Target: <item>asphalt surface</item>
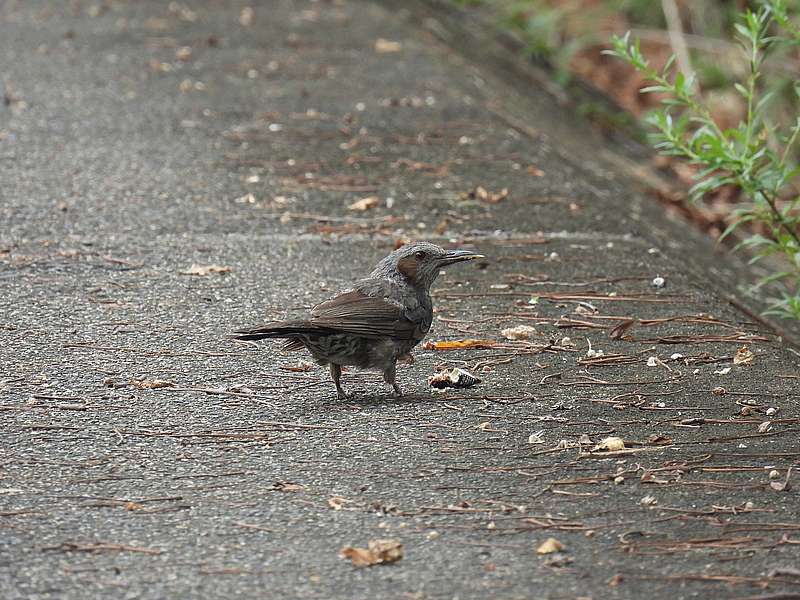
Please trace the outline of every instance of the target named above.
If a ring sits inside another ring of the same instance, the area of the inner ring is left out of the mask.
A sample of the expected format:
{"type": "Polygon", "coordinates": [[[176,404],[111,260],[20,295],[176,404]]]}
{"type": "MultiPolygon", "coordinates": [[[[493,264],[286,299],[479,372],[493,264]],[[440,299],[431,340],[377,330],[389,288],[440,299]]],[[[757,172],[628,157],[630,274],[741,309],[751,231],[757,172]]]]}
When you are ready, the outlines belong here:
{"type": "Polygon", "coordinates": [[[632,174],[631,163],[555,100],[530,72],[475,51],[463,33],[416,2],[397,7],[356,1],[260,3],[251,11],[244,2],[53,2],[5,1],[0,8],[3,101],[0,108],[0,593],[3,598],[642,598],[787,598],[799,595],[800,509],[792,467],[798,466],[798,357],[769,329],[728,301],[746,273],[685,224],[668,219],[632,174]],[[446,245],[481,249],[488,259],[447,271],[437,284],[432,342],[484,340],[478,349],[418,348],[414,365],[400,367],[398,378],[408,397],[395,400],[377,374],[346,373],[342,381],[356,397],[340,402],[324,368],[304,365],[305,355],[225,340],[233,328],[300,313],[364,274],[401,239],[428,239],[446,245]],[[394,564],[357,568],[338,555],[344,546],[364,547],[373,539],[397,539],[405,555],[394,564]],[[466,366],[483,380],[473,388],[433,394],[426,379],[442,366],[466,366]],[[501,330],[523,324],[535,328],[528,340],[508,341],[501,330]],[[608,436],[622,438],[625,447],[610,453],[595,446],[608,436]],[[542,555],[536,550],[551,536],[564,548],[542,555]],[[360,212],[348,206],[372,195],[378,205],[360,212]]]}

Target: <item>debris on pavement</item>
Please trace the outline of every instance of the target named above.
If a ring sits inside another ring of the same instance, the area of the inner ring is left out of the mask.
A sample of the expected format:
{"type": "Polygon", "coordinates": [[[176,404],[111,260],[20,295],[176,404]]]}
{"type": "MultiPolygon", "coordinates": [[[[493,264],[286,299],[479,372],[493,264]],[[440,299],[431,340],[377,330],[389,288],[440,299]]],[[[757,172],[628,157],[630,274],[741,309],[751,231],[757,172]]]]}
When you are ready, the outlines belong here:
{"type": "Polygon", "coordinates": [[[428,383],[431,387],[440,389],[449,388],[467,388],[481,383],[481,379],[466,370],[459,368],[454,368],[449,371],[444,371],[428,378],[428,383]]]}
{"type": "Polygon", "coordinates": [[[751,363],[755,356],[753,352],[749,350],[748,346],[740,346],[734,355],[733,360],[733,365],[747,364],[751,363]]]}
{"type": "Polygon", "coordinates": [[[372,209],[376,207],[380,204],[380,198],[377,196],[369,196],[358,200],[348,205],[348,210],[355,211],[366,211],[372,209]]]}
{"type": "Polygon", "coordinates": [[[536,552],[540,555],[553,554],[551,553],[560,552],[565,550],[565,545],[557,539],[552,537],[549,537],[537,547],[536,552]]]}
{"type": "Polygon", "coordinates": [[[512,340],[525,340],[529,339],[536,334],[536,330],[534,327],[527,325],[521,325],[501,330],[501,335],[507,339],[512,340]]]}
{"type": "Polygon", "coordinates": [[[443,341],[436,341],[430,340],[423,343],[423,349],[432,350],[445,350],[468,349],[486,349],[496,347],[496,342],[492,340],[482,339],[463,339],[465,340],[443,341]]]}
{"type": "Polygon", "coordinates": [[[232,269],[230,267],[212,264],[213,265],[207,265],[193,264],[186,270],[179,273],[183,275],[200,276],[207,276],[211,274],[223,274],[231,272],[232,269]]]}
{"type": "Polygon", "coordinates": [[[470,191],[461,194],[461,197],[466,200],[477,200],[489,204],[497,204],[508,198],[510,193],[507,188],[503,188],[498,192],[492,192],[480,185],[478,185],[470,191]]]}
{"type": "Polygon", "coordinates": [[[624,441],[620,437],[611,436],[603,439],[596,445],[592,449],[593,452],[601,451],[612,452],[624,449],[625,447],[624,441]]]}
{"type": "Polygon", "coordinates": [[[375,539],[368,542],[368,548],[346,546],[341,549],[339,554],[341,558],[350,559],[354,567],[365,567],[383,564],[390,564],[398,561],[403,558],[404,554],[403,544],[394,539],[375,539]]]}
{"type": "Polygon", "coordinates": [[[130,384],[140,389],[154,389],[174,387],[177,386],[175,382],[167,380],[153,379],[131,379],[130,384]]]}

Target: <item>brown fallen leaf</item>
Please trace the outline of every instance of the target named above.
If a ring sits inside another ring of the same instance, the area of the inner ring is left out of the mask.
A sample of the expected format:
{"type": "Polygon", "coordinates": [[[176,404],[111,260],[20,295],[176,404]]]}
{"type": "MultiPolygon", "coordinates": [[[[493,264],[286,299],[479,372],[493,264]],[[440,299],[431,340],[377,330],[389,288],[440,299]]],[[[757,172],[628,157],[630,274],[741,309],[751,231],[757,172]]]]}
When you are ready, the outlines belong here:
{"type": "Polygon", "coordinates": [[[558,540],[552,537],[546,539],[543,543],[539,545],[536,551],[539,555],[551,554],[557,552],[563,551],[565,548],[564,544],[558,540]]]}
{"type": "Polygon", "coordinates": [[[330,508],[337,511],[344,509],[344,504],[349,500],[337,495],[328,499],[327,502],[330,508]]]}
{"type": "Polygon", "coordinates": [[[239,17],[239,22],[242,26],[247,27],[251,26],[254,20],[255,16],[255,12],[253,8],[249,6],[246,6],[241,9],[239,17]]]}
{"type": "Polygon", "coordinates": [[[749,350],[747,346],[742,346],[738,348],[733,358],[733,365],[748,364],[752,362],[755,356],[753,352],[749,350]]]}
{"type": "Polygon", "coordinates": [[[359,211],[364,211],[372,209],[378,206],[380,202],[380,198],[377,196],[368,196],[352,203],[348,206],[348,210],[359,211]]]}
{"type": "Polygon", "coordinates": [[[463,340],[445,341],[428,341],[423,345],[423,349],[434,350],[473,349],[487,349],[495,347],[498,344],[492,340],[485,340],[468,338],[463,340]]]}
{"type": "Polygon", "coordinates": [[[379,53],[389,53],[398,52],[402,50],[402,43],[397,41],[393,41],[382,38],[380,38],[375,41],[374,46],[375,51],[379,53]]]}
{"type": "Polygon", "coordinates": [[[354,566],[359,567],[373,566],[379,564],[387,564],[395,562],[403,558],[404,553],[402,544],[396,540],[388,539],[376,539],[368,541],[368,548],[362,548],[346,546],[341,549],[339,555],[342,558],[349,558],[354,566]]]}
{"type": "Polygon", "coordinates": [[[217,265],[206,265],[192,264],[188,270],[179,272],[183,275],[202,276],[207,276],[211,274],[222,274],[230,272],[232,270],[230,267],[217,265]]]}
{"type": "Polygon", "coordinates": [[[609,333],[609,337],[613,339],[622,339],[637,322],[637,319],[626,319],[611,329],[609,333]]]}
{"type": "Polygon", "coordinates": [[[191,58],[192,52],[192,48],[189,46],[181,46],[176,50],[175,55],[176,59],[182,62],[187,62],[191,58]]]}
{"type": "Polygon", "coordinates": [[[541,177],[545,175],[545,173],[540,169],[534,165],[529,165],[526,170],[527,174],[528,174],[535,177],[541,177]]]}
{"type": "Polygon", "coordinates": [[[131,379],[130,384],[140,389],[153,389],[175,387],[176,385],[174,382],[166,380],[152,379],[131,379]]]}

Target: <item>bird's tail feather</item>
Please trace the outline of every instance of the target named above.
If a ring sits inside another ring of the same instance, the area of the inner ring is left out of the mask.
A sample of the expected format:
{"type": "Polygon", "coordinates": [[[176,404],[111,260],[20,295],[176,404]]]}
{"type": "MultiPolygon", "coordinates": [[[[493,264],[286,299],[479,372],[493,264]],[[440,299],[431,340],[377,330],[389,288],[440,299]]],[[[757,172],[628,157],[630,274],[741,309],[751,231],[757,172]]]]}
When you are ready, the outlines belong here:
{"type": "Polygon", "coordinates": [[[306,321],[295,321],[291,322],[277,322],[264,324],[253,328],[234,331],[230,338],[245,341],[253,341],[270,338],[290,338],[299,335],[325,333],[320,328],[312,325],[306,321]]]}

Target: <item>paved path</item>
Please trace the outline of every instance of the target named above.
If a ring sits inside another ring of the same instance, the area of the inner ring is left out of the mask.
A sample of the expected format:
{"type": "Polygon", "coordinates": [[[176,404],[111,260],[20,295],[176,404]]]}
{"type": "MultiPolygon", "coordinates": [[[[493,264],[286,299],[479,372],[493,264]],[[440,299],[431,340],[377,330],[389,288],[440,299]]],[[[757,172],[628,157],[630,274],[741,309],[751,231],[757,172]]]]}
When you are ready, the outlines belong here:
{"type": "Polygon", "coordinates": [[[51,2],[28,0],[2,3],[0,33],[5,103],[0,106],[0,582],[3,598],[602,598],[740,598],[799,592],[800,505],[789,468],[798,464],[798,357],[726,299],[738,281],[735,267],[687,227],[666,219],[607,145],[522,72],[464,58],[464,39],[442,44],[448,28],[423,14],[360,1],[264,2],[251,13],[242,2],[51,2]],[[432,341],[489,340],[483,350],[422,350],[398,376],[409,396],[397,401],[373,374],[344,375],[356,398],[340,403],[324,369],[297,370],[304,356],[228,342],[223,335],[237,326],[297,313],[368,272],[373,263],[406,237],[480,249],[488,260],[449,271],[438,282],[432,341]],[[399,540],[406,554],[394,565],[355,569],[337,553],[379,537],[399,540]],[[432,395],[426,379],[444,365],[470,367],[484,382],[470,389],[432,395]],[[508,342],[500,331],[524,324],[536,329],[528,340],[508,342]],[[611,453],[592,448],[609,435],[624,439],[625,448],[611,453]],[[550,536],[565,546],[562,552],[538,555],[535,550],[550,536]],[[347,206],[372,195],[379,205],[360,212],[347,206]]]}

